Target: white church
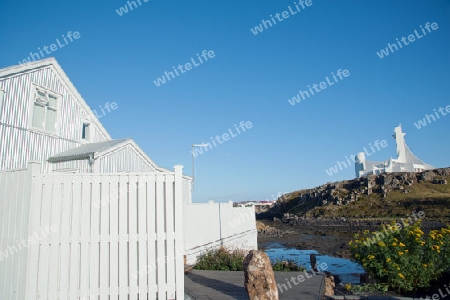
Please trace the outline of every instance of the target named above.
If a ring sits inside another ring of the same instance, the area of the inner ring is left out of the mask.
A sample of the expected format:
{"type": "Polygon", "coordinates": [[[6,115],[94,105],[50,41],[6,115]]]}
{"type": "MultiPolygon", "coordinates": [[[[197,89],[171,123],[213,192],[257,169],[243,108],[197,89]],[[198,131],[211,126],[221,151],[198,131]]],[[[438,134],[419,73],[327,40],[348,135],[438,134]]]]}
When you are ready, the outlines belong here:
{"type": "Polygon", "coordinates": [[[361,152],[356,155],[355,162],[355,167],[356,177],[363,177],[372,174],[378,174],[386,172],[421,172],[425,170],[434,169],[434,167],[424,162],[418,158],[411,152],[406,143],[404,137],[405,133],[402,132],[401,124],[394,129],[394,134],[393,136],[396,141],[396,148],[398,157],[395,159],[391,158],[383,162],[379,162],[367,161],[365,157],[365,153],[361,152]]]}

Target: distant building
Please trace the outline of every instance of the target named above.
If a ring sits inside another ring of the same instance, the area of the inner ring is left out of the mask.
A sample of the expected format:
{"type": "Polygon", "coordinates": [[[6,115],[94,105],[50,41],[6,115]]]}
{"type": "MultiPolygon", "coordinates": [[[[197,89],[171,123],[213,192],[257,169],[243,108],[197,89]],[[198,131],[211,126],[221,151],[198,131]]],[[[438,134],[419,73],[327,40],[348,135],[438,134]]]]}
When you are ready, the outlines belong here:
{"type": "Polygon", "coordinates": [[[263,200],[261,201],[247,201],[236,203],[236,206],[239,207],[271,207],[275,204],[276,200],[271,200],[273,201],[267,200],[263,200]]]}
{"type": "Polygon", "coordinates": [[[402,132],[401,124],[394,129],[394,134],[393,136],[396,141],[396,146],[398,158],[396,159],[390,158],[389,160],[382,162],[374,162],[366,160],[364,152],[358,153],[355,159],[355,167],[356,177],[361,177],[372,174],[378,174],[388,172],[421,172],[425,170],[434,169],[434,167],[424,162],[418,158],[411,152],[406,143],[404,137],[405,133],[402,132]]]}

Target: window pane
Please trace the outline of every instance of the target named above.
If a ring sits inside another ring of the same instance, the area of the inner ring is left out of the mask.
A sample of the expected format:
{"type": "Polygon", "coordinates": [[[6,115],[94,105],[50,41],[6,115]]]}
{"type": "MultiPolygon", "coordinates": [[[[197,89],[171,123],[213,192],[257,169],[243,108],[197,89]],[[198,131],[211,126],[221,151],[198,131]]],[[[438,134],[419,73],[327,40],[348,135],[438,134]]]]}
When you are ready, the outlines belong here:
{"type": "Polygon", "coordinates": [[[32,126],[36,128],[44,129],[43,125],[45,117],[45,107],[37,104],[36,103],[34,104],[33,117],[32,126]]]}
{"type": "Polygon", "coordinates": [[[37,90],[37,96],[38,96],[45,99],[46,97],[46,96],[45,92],[41,91],[42,90],[37,90]]]}
{"type": "Polygon", "coordinates": [[[49,106],[55,109],[57,108],[57,98],[54,96],[49,94],[48,97],[49,102],[49,106]]]}
{"type": "Polygon", "coordinates": [[[82,139],[89,140],[90,138],[90,127],[89,125],[91,124],[83,123],[82,134],[82,139]]]}
{"type": "Polygon", "coordinates": [[[51,109],[47,109],[47,111],[46,124],[45,129],[49,131],[55,131],[56,119],[56,111],[51,109]]]}

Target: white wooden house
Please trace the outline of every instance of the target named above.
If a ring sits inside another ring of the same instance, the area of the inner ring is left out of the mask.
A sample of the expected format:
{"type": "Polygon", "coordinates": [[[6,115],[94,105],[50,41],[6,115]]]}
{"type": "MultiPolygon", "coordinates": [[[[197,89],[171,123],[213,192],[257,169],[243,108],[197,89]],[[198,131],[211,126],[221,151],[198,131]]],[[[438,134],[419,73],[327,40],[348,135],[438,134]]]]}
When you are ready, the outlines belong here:
{"type": "Polygon", "coordinates": [[[94,113],[83,99],[54,58],[50,58],[0,69],[0,299],[139,299],[184,299],[183,254],[183,203],[191,203],[191,178],[182,175],[182,167],[177,167],[172,171],[158,167],[132,139],[112,139],[94,113]],[[57,228],[39,239],[31,239],[37,233],[42,233],[45,228],[57,228]]]}
{"type": "Polygon", "coordinates": [[[257,249],[257,233],[253,208],[234,208],[232,203],[212,204],[191,204],[191,178],[182,174],[182,167],[176,167],[174,172],[158,167],[132,139],[112,139],[93,112],[77,91],[55,59],[49,58],[20,65],[0,69],[0,299],[184,299],[184,254],[188,263],[194,263],[199,254],[211,247],[228,246],[252,249],[257,249]]]}
{"type": "Polygon", "coordinates": [[[93,172],[107,173],[112,172],[163,172],[168,170],[160,168],[131,140],[113,140],[99,121],[96,115],[88,106],[54,58],[49,58],[29,63],[0,69],[0,137],[2,142],[0,146],[1,170],[24,168],[29,161],[43,161],[43,167],[42,172],[49,173],[55,171],[73,171],[82,173],[93,172]]]}

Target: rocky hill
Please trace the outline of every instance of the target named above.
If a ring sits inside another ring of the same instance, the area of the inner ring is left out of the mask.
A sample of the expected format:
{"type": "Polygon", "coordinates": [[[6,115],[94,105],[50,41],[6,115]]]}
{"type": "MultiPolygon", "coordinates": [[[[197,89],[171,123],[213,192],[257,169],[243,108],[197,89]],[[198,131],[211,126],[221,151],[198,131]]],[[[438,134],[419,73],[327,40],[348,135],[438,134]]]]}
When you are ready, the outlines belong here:
{"type": "Polygon", "coordinates": [[[410,215],[412,211],[424,211],[427,219],[450,223],[450,177],[450,168],[441,168],[418,173],[410,172],[386,173],[332,183],[328,183],[312,189],[295,191],[279,198],[275,206],[267,212],[257,215],[261,219],[286,218],[298,218],[339,219],[345,218],[352,219],[385,219],[402,217],[410,215]]]}

